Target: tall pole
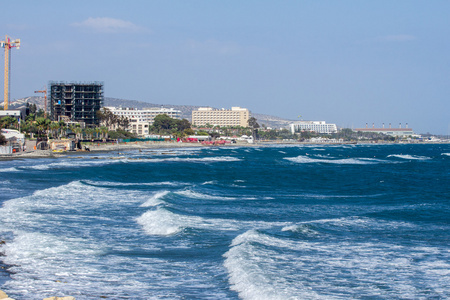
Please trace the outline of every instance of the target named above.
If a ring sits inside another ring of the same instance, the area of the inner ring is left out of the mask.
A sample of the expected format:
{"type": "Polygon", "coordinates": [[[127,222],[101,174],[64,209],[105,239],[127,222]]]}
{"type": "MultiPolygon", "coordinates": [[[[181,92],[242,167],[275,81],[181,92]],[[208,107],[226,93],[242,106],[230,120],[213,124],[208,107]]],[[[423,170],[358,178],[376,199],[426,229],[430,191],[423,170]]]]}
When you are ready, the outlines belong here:
{"type": "Polygon", "coordinates": [[[5,41],[6,41],[4,48],[5,48],[5,52],[4,81],[4,110],[8,110],[9,96],[9,60],[10,50],[9,39],[6,35],[5,41]]]}
{"type": "Polygon", "coordinates": [[[5,54],[4,85],[4,110],[8,110],[9,98],[9,89],[10,81],[9,77],[10,69],[10,49],[14,47],[18,49],[20,48],[20,39],[16,39],[12,41],[10,39],[6,34],[5,39],[5,41],[0,41],[0,43],[1,47],[5,48],[5,54]]]}

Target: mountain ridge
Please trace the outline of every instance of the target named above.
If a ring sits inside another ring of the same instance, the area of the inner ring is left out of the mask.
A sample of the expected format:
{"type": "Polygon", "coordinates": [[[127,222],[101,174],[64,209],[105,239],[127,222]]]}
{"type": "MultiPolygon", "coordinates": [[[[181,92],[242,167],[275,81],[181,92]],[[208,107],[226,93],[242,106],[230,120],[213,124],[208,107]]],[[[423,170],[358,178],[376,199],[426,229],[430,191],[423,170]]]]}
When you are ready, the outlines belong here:
{"type": "MultiPolygon", "coordinates": [[[[181,111],[181,117],[190,121],[192,121],[192,111],[205,106],[185,105],[159,104],[135,100],[130,100],[110,97],[106,97],[105,96],[103,106],[127,107],[141,109],[155,107],[173,108],[181,111]]],[[[281,118],[276,116],[254,113],[251,112],[251,116],[255,117],[260,125],[264,125],[273,128],[285,128],[294,121],[281,118]]],[[[10,109],[17,109],[26,106],[26,103],[32,104],[36,104],[38,109],[44,109],[44,102],[45,98],[41,96],[31,96],[14,100],[9,103],[10,109]]]]}

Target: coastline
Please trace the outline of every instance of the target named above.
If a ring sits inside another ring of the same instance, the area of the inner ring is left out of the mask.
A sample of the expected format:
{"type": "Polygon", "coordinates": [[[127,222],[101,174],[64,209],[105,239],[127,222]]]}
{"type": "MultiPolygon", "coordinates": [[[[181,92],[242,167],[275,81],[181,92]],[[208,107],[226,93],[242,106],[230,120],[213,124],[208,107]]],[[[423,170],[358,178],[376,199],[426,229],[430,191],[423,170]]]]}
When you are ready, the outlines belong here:
{"type": "Polygon", "coordinates": [[[91,151],[80,150],[56,152],[49,150],[32,150],[10,154],[0,154],[0,161],[33,158],[56,158],[77,155],[85,155],[95,153],[148,149],[160,149],[183,148],[221,147],[268,147],[276,145],[314,145],[319,146],[342,145],[395,145],[400,144],[409,145],[432,144],[449,144],[449,142],[431,142],[409,143],[391,143],[352,142],[330,143],[304,142],[289,142],[285,141],[279,142],[265,141],[261,141],[256,143],[239,142],[235,144],[211,145],[206,145],[198,143],[161,142],[133,142],[116,144],[112,143],[101,143],[86,145],[91,151]]]}

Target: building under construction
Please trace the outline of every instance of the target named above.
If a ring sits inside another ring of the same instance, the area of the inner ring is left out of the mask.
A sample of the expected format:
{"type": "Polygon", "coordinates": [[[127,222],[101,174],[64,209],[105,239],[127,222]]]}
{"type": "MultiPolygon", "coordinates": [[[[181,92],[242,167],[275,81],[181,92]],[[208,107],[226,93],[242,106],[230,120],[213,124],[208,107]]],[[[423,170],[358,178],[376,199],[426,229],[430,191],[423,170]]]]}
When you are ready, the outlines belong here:
{"type": "Polygon", "coordinates": [[[85,123],[83,124],[88,127],[99,126],[99,120],[97,113],[103,105],[103,84],[98,82],[88,83],[76,83],[54,82],[50,82],[48,90],[49,91],[51,119],[54,121],[64,120],[67,122],[74,122],[85,123]]]}

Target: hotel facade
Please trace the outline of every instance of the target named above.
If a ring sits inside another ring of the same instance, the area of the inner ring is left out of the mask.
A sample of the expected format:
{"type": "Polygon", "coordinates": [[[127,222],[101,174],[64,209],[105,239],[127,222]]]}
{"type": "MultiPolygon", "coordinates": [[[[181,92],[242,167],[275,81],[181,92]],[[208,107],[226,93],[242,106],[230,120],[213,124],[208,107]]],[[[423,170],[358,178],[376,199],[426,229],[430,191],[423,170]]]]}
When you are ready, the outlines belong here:
{"type": "Polygon", "coordinates": [[[372,128],[368,128],[367,124],[366,123],[366,128],[358,128],[354,129],[354,131],[359,132],[369,132],[374,133],[383,134],[395,137],[407,137],[409,136],[414,137],[418,137],[420,136],[414,133],[412,128],[408,128],[408,125],[406,125],[406,128],[402,128],[400,123],[399,128],[391,128],[391,126],[389,123],[389,128],[384,128],[384,124],[383,123],[383,128],[375,128],[375,125],[373,124],[372,128]]]}
{"type": "Polygon", "coordinates": [[[232,107],[231,110],[221,109],[215,109],[208,107],[202,107],[197,110],[192,111],[192,125],[197,126],[204,126],[208,124],[216,126],[235,126],[248,127],[248,121],[250,117],[250,113],[248,109],[239,107],[232,107]]]}
{"type": "Polygon", "coordinates": [[[328,134],[335,133],[337,132],[337,128],[336,124],[329,124],[324,121],[300,121],[290,124],[290,130],[292,134],[296,133],[297,132],[308,131],[312,131],[318,133],[328,134]]]}
{"type": "Polygon", "coordinates": [[[170,108],[148,108],[140,110],[133,108],[111,107],[105,107],[108,109],[115,115],[119,117],[124,117],[130,120],[128,130],[131,132],[140,136],[143,136],[149,134],[149,128],[153,123],[156,116],[161,114],[165,114],[174,119],[181,119],[181,111],[170,108]]]}

